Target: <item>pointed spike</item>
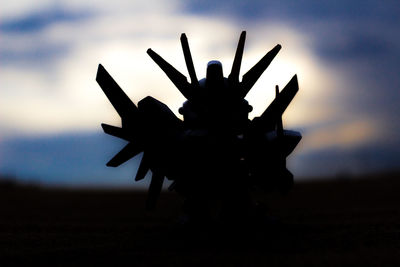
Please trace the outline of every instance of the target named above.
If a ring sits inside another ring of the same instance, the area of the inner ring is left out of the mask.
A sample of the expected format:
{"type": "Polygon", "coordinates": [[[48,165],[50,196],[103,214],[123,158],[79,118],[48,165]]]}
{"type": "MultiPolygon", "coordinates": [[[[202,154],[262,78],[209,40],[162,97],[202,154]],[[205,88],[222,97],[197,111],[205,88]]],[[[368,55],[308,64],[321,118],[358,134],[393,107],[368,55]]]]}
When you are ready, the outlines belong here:
{"type": "Polygon", "coordinates": [[[189,46],[187,37],[186,37],[185,33],[182,33],[181,38],[180,38],[183,51],[186,64],[191,80],[191,84],[196,86],[200,85],[199,84],[196,74],[192,58],[189,46]]]}
{"type": "Polygon", "coordinates": [[[164,72],[177,88],[188,100],[191,98],[191,93],[192,95],[191,89],[186,77],[177,70],[160,56],[155,52],[151,49],[147,49],[147,53],[153,60],[164,72]]]}
{"type": "Polygon", "coordinates": [[[281,48],[281,45],[278,44],[271,50],[255,65],[244,75],[243,76],[241,84],[241,96],[244,98],[259,78],[262,74],[267,68],[270,64],[281,48]]]}
{"type": "Polygon", "coordinates": [[[135,181],[139,181],[145,178],[146,175],[150,168],[147,160],[146,153],[144,152],[142,157],[141,162],[138,169],[135,179],[135,181]]]}
{"type": "Polygon", "coordinates": [[[109,167],[117,167],[130,159],[135,156],[142,151],[142,150],[141,146],[139,146],[130,142],[106,164],[109,167]]]}
{"type": "Polygon", "coordinates": [[[137,108],[134,104],[120,87],[106,70],[101,64],[99,64],[97,73],[96,80],[117,112],[121,118],[123,123],[127,120],[134,120],[138,116],[138,112],[137,108]]]}
{"type": "Polygon", "coordinates": [[[146,209],[149,210],[154,210],[158,199],[161,192],[164,179],[164,175],[161,174],[157,172],[153,172],[152,178],[150,183],[146,204],[146,209]]]}
{"type": "Polygon", "coordinates": [[[230,75],[229,74],[228,78],[231,83],[239,83],[239,76],[240,70],[243,54],[246,36],[246,31],[242,31],[239,40],[232,67],[230,75]]]}
{"type": "Polygon", "coordinates": [[[265,127],[269,127],[276,124],[279,120],[286,109],[298,91],[299,90],[298,85],[297,75],[294,75],[292,79],[289,82],[284,88],[272,102],[260,117],[261,124],[265,125],[265,127]]]}
{"type": "Polygon", "coordinates": [[[104,132],[107,134],[123,139],[128,141],[131,139],[127,131],[123,128],[118,127],[102,123],[101,126],[104,132]]]}

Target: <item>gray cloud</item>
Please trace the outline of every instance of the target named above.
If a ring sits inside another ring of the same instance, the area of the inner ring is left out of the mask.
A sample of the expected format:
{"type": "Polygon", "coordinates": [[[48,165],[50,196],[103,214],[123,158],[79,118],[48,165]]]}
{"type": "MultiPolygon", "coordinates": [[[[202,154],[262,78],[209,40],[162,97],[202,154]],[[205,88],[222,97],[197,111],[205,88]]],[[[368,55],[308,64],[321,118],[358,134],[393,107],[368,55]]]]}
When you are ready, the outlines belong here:
{"type": "Polygon", "coordinates": [[[252,20],[257,19],[262,19],[264,20],[269,18],[283,20],[300,21],[298,22],[325,19],[339,19],[343,20],[348,19],[354,20],[366,18],[389,22],[398,21],[398,12],[400,8],[397,1],[389,1],[379,2],[371,0],[363,1],[352,1],[350,2],[345,0],[333,1],[302,0],[298,1],[281,1],[277,0],[269,1],[257,0],[253,1],[227,0],[218,1],[206,0],[204,1],[194,0],[185,1],[185,7],[187,11],[200,14],[218,14],[225,13],[234,16],[239,16],[243,18],[252,20]]]}
{"type": "Polygon", "coordinates": [[[4,37],[0,46],[0,59],[3,65],[13,65],[20,64],[27,65],[31,64],[35,65],[44,63],[48,63],[61,57],[68,55],[74,40],[67,42],[61,42],[57,40],[48,39],[46,32],[50,27],[64,23],[79,23],[91,18],[93,18],[94,13],[89,11],[72,11],[60,7],[56,8],[49,8],[25,14],[24,16],[3,20],[0,24],[0,33],[4,37]]]}
{"type": "Polygon", "coordinates": [[[38,12],[27,14],[25,16],[6,20],[0,24],[0,32],[9,33],[20,33],[35,32],[40,31],[53,24],[63,22],[67,22],[78,21],[86,19],[92,16],[92,12],[84,11],[79,12],[75,11],[74,12],[64,9],[59,8],[55,8],[51,9],[42,10],[38,12]]]}
{"type": "Polygon", "coordinates": [[[217,1],[193,1],[185,1],[187,11],[200,14],[206,14],[221,15],[249,21],[258,21],[266,24],[276,21],[282,22],[290,25],[313,39],[311,44],[317,54],[330,61],[357,60],[364,58],[373,59],[378,59],[400,54],[398,50],[400,39],[398,32],[400,6],[397,1],[386,1],[382,2],[374,1],[307,1],[266,1],[258,0],[249,2],[233,0],[217,1]]]}
{"type": "Polygon", "coordinates": [[[7,47],[0,50],[0,59],[3,65],[14,64],[21,64],[19,63],[28,64],[35,64],[47,62],[52,61],[61,56],[66,56],[71,48],[68,44],[51,44],[46,42],[42,42],[39,44],[34,44],[31,46],[27,45],[23,50],[16,50],[11,47],[7,47]]]}

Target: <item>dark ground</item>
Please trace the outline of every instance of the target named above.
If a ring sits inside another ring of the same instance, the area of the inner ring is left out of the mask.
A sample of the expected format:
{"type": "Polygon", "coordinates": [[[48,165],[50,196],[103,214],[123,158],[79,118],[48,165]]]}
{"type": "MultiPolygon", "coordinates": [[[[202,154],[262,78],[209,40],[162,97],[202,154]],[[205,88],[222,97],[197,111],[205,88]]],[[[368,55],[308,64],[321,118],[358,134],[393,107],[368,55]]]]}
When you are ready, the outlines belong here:
{"type": "Polygon", "coordinates": [[[159,202],[156,212],[144,212],[145,194],[129,191],[74,191],[25,187],[2,183],[0,189],[0,266],[18,265],[87,266],[109,265],[152,266],[289,266],[400,266],[400,174],[386,174],[360,179],[341,179],[318,182],[298,182],[287,196],[268,196],[270,214],[281,219],[279,224],[268,226],[266,231],[256,230],[238,231],[234,229],[222,231],[215,230],[210,233],[202,232],[188,232],[176,226],[175,221],[180,211],[181,200],[175,194],[164,193],[159,202]]]}

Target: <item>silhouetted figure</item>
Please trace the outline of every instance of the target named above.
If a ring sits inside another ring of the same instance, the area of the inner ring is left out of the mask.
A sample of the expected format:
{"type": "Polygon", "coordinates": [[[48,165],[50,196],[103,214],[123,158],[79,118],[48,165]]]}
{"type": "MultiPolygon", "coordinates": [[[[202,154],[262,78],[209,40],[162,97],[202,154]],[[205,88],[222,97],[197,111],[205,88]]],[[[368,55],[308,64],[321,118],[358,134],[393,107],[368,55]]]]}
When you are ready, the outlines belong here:
{"type": "Polygon", "coordinates": [[[96,80],[122,119],[122,128],[101,124],[105,133],[124,139],[129,143],[108,162],[107,166],[116,167],[138,154],[144,152],[135,180],[142,180],[148,171],[153,172],[146,205],[149,210],[154,208],[162,187],[164,177],[173,181],[170,190],[174,190],[185,198],[184,210],[191,221],[202,221],[215,218],[221,221],[235,221],[246,220],[257,214],[257,208],[251,196],[251,191],[255,188],[267,191],[277,189],[284,192],[289,190],[293,183],[293,175],[286,169],[286,158],[300,141],[301,136],[298,132],[283,130],[282,115],[298,90],[297,75],[293,77],[281,92],[276,86],[276,97],[262,115],[250,121],[247,114],[253,109],[244,98],[252,87],[282,47],[278,44],[269,52],[238,81],[243,52],[246,32],[243,31],[240,37],[231,72],[227,78],[223,77],[222,64],[218,61],[208,62],[206,78],[198,80],[195,71],[186,35],[181,34],[181,42],[191,82],[182,74],[151,49],[146,52],[165,73],[187,100],[179,110],[183,117],[183,121],[176,117],[166,105],[149,96],[141,100],[137,108],[103,67],[99,66],[96,80]]]}

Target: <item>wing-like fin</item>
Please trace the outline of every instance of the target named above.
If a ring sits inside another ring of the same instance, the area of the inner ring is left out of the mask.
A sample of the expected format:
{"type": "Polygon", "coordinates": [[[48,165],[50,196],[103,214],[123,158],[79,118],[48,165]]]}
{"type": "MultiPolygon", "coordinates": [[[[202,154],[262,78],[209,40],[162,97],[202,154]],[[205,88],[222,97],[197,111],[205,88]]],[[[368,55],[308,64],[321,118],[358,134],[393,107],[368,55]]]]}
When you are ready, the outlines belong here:
{"type": "Polygon", "coordinates": [[[269,65],[280,50],[282,46],[278,44],[270,51],[255,65],[244,75],[243,76],[241,84],[241,96],[244,98],[259,78],[269,65]]]}
{"type": "Polygon", "coordinates": [[[240,70],[243,54],[246,36],[246,31],[242,31],[242,32],[240,36],[237,48],[230,75],[229,74],[228,79],[231,83],[235,84],[239,83],[239,76],[240,70]]]}
{"type": "Polygon", "coordinates": [[[164,179],[164,175],[161,174],[157,172],[153,172],[152,178],[150,183],[146,204],[146,209],[149,210],[154,210],[157,201],[161,192],[164,179]]]}
{"type": "Polygon", "coordinates": [[[118,113],[122,120],[123,125],[125,121],[130,120],[134,120],[138,115],[138,110],[134,103],[133,103],[120,87],[105,69],[101,64],[99,64],[97,73],[96,80],[111,103],[118,113]]]}
{"type": "Polygon", "coordinates": [[[292,79],[289,82],[284,88],[272,102],[260,117],[262,124],[267,125],[271,125],[271,124],[275,125],[279,120],[286,109],[298,91],[299,89],[298,84],[297,75],[294,75],[292,79]]]}
{"type": "Polygon", "coordinates": [[[138,169],[137,173],[135,177],[135,181],[139,181],[145,178],[146,175],[150,168],[148,162],[146,155],[146,152],[144,152],[142,157],[141,162],[138,169]]]}
{"type": "Polygon", "coordinates": [[[191,97],[191,89],[186,77],[177,70],[160,56],[152,50],[148,48],[147,52],[148,54],[155,62],[165,73],[168,77],[182,94],[188,99],[192,98],[191,97]]]}
{"type": "Polygon", "coordinates": [[[107,166],[112,167],[117,167],[130,159],[135,156],[142,151],[142,147],[130,142],[106,164],[107,166]]]}
{"type": "Polygon", "coordinates": [[[284,157],[286,157],[291,154],[302,138],[301,134],[299,132],[287,130],[284,130],[283,143],[282,147],[281,148],[281,152],[284,157]]]}
{"type": "Polygon", "coordinates": [[[191,80],[191,84],[196,86],[200,85],[199,84],[196,74],[192,58],[189,46],[187,37],[186,37],[185,33],[182,33],[181,38],[180,38],[183,51],[186,64],[191,80]]]}
{"type": "Polygon", "coordinates": [[[129,134],[122,128],[106,124],[102,123],[101,126],[102,127],[104,132],[107,134],[123,139],[129,141],[130,139],[129,134]]]}

